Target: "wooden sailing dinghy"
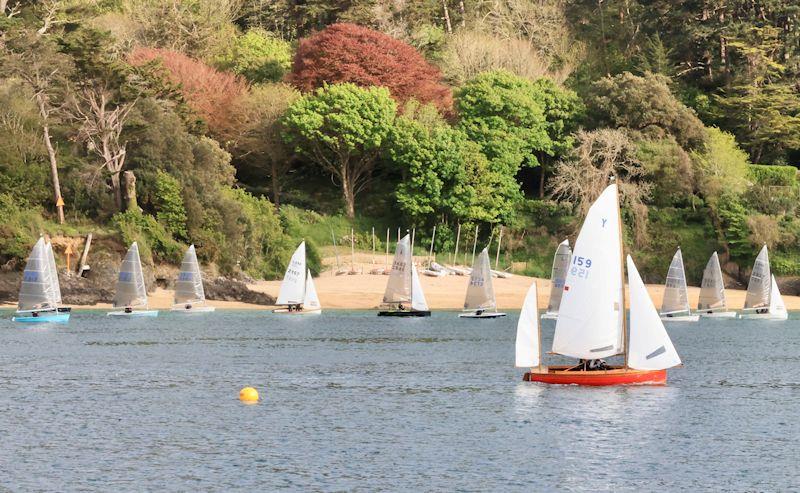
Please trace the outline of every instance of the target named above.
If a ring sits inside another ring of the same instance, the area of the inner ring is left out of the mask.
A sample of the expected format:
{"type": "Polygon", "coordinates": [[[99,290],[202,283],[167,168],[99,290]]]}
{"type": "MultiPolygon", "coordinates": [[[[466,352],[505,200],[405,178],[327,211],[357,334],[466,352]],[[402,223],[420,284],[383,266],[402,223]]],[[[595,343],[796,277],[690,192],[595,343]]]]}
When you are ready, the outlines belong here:
{"type": "Polygon", "coordinates": [[[712,318],[717,319],[732,318],[736,318],[736,311],[728,310],[723,277],[717,252],[713,252],[704,270],[697,310],[702,318],[712,318]]]}
{"type": "Polygon", "coordinates": [[[170,311],[184,313],[206,313],[213,312],[216,308],[205,304],[205,295],[201,272],[194,245],[190,245],[186,252],[181,264],[181,268],[175,286],[174,303],[170,311]]]}
{"type": "Polygon", "coordinates": [[[506,313],[498,312],[496,308],[496,301],[493,287],[493,283],[488,252],[486,248],[481,251],[475,262],[472,269],[467,290],[464,307],[465,313],[459,314],[459,318],[486,319],[492,319],[506,316],[506,313]]]}
{"type": "Polygon", "coordinates": [[[318,314],[322,311],[321,306],[310,271],[307,267],[306,258],[305,242],[303,240],[292,256],[281,285],[276,305],[283,305],[284,307],[273,310],[274,313],[303,314],[318,314]]]}
{"type": "Polygon", "coordinates": [[[666,321],[681,322],[697,322],[699,319],[699,315],[691,313],[690,305],[688,299],[688,291],[682,254],[680,246],[673,257],[668,270],[665,283],[665,287],[660,314],[662,320],[666,321]]]}
{"type": "Polygon", "coordinates": [[[566,366],[543,366],[542,361],[539,324],[535,312],[535,287],[528,292],[518,326],[516,350],[516,366],[531,368],[524,376],[524,380],[552,384],[571,384],[597,386],[635,384],[664,384],[666,380],[666,369],[679,365],[680,360],[630,256],[627,261],[631,297],[630,338],[627,330],[623,278],[621,230],[617,185],[612,183],[591,206],[578,237],[567,274],[552,347],[554,353],[587,361],[620,355],[625,355],[625,364],[601,370],[590,370],[566,366]]]}
{"type": "Polygon", "coordinates": [[[112,307],[121,310],[108,312],[107,316],[136,317],[154,317],[158,315],[158,310],[148,310],[148,301],[141,262],[137,243],[135,241],[130,247],[121,265],[116,286],[116,292],[112,307]]]}
{"type": "Polygon", "coordinates": [[[771,273],[767,248],[765,244],[756,258],[749,282],[743,311],[740,314],[740,318],[771,320],[788,320],[788,313],[774,277],[771,273]]]}
{"type": "Polygon", "coordinates": [[[32,323],[45,323],[50,322],[67,323],[71,314],[69,308],[59,306],[62,300],[55,259],[51,244],[40,237],[32,249],[26,264],[19,293],[18,308],[12,320],[17,322],[32,323]]]}
{"type": "Polygon", "coordinates": [[[560,306],[566,274],[571,258],[572,252],[568,240],[564,240],[558,247],[554,257],[551,276],[551,287],[549,300],[547,310],[541,317],[543,319],[557,319],[559,307],[560,306]]]}
{"type": "Polygon", "coordinates": [[[431,314],[424,295],[416,268],[413,264],[409,234],[406,234],[397,244],[396,251],[383,300],[382,309],[378,312],[378,316],[409,317],[425,317],[431,314]]]}

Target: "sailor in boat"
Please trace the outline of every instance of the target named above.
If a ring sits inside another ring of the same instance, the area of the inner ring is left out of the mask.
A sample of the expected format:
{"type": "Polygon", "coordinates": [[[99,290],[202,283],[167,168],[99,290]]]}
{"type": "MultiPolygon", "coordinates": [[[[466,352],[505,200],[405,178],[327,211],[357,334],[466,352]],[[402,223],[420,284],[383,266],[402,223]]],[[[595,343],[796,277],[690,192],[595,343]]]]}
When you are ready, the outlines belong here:
{"type": "Polygon", "coordinates": [[[480,309],[476,311],[475,315],[479,316],[483,314],[485,310],[481,309],[480,309]]]}
{"type": "Polygon", "coordinates": [[[124,308],[124,313],[132,313],[132,307],[127,306],[127,307],[124,308]]]}
{"type": "Polygon", "coordinates": [[[580,359],[578,365],[569,370],[576,371],[595,371],[606,370],[610,369],[607,363],[602,359],[594,359],[588,360],[584,359],[580,359]]]}
{"type": "Polygon", "coordinates": [[[39,313],[35,311],[33,313],[32,311],[32,316],[35,317],[39,317],[39,313]]]}
{"type": "Polygon", "coordinates": [[[403,304],[401,303],[398,304],[398,309],[402,311],[406,309],[405,308],[403,304]]]}

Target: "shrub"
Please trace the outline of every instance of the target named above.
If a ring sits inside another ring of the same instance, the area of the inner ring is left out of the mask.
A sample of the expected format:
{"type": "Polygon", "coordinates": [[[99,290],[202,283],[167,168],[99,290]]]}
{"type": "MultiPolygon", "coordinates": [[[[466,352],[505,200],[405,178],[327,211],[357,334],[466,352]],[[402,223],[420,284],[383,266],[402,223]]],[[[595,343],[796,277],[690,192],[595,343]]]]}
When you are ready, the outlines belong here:
{"type": "Polygon", "coordinates": [[[27,204],[21,204],[10,194],[0,193],[0,216],[2,220],[0,224],[0,261],[4,264],[10,261],[24,262],[43,227],[40,209],[32,208],[27,204]]]}
{"type": "Polygon", "coordinates": [[[112,219],[112,223],[119,233],[122,241],[127,246],[135,241],[139,243],[141,259],[147,263],[153,263],[153,255],[160,260],[175,263],[181,260],[183,253],[183,247],[177,242],[153,216],[144,214],[137,210],[128,210],[128,211],[114,215],[112,219]]]}
{"type": "Polygon", "coordinates": [[[155,195],[154,199],[156,211],[156,218],[173,237],[182,240],[187,240],[186,218],[186,212],[181,192],[181,187],[179,181],[174,177],[164,172],[159,170],[156,177],[155,186],[155,195]]]}
{"type": "Polygon", "coordinates": [[[764,186],[780,186],[793,187],[797,185],[797,177],[798,169],[792,166],[764,165],[757,165],[753,164],[748,166],[748,172],[750,177],[756,184],[764,186]]]}
{"type": "Polygon", "coordinates": [[[218,65],[221,69],[231,71],[255,83],[274,82],[281,80],[286,72],[291,68],[292,50],[290,43],[275,37],[263,29],[255,28],[249,30],[243,35],[237,37],[228,53],[220,57],[218,65]]]}

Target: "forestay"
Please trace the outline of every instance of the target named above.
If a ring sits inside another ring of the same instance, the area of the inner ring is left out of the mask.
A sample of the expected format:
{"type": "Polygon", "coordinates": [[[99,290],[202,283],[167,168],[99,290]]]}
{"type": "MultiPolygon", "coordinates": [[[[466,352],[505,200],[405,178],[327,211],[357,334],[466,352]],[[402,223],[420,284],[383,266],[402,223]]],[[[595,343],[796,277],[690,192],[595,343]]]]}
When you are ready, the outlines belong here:
{"type": "Polygon", "coordinates": [[[412,280],[411,301],[411,306],[412,310],[421,311],[428,311],[429,308],[421,286],[420,279],[415,266],[411,265],[412,280]]]}
{"type": "Polygon", "coordinates": [[[669,337],[632,259],[629,255],[627,261],[628,277],[630,292],[630,332],[628,356],[628,367],[640,370],[660,370],[669,368],[679,365],[681,361],[669,337]]]}
{"type": "Polygon", "coordinates": [[[554,336],[553,351],[563,355],[585,359],[603,358],[621,353],[623,344],[622,277],[620,230],[617,191],[617,184],[612,184],[605,189],[589,210],[576,242],[567,273],[554,336]]]}
{"type": "Polygon", "coordinates": [[[181,268],[175,288],[175,295],[174,300],[175,304],[200,303],[205,302],[205,297],[202,276],[196,254],[194,245],[191,245],[187,250],[181,264],[181,268]]]}
{"type": "Polygon", "coordinates": [[[305,291],[303,302],[304,309],[308,310],[312,310],[322,308],[315,288],[310,269],[307,272],[306,280],[305,291]]]}
{"type": "Polygon", "coordinates": [[[397,244],[396,251],[383,300],[384,303],[407,303],[411,301],[412,286],[412,264],[409,235],[407,233],[397,244]]]}
{"type": "Polygon", "coordinates": [[[767,247],[764,245],[756,258],[749,282],[745,300],[744,309],[750,309],[768,307],[770,300],[771,275],[767,247]]]}
{"type": "Polygon", "coordinates": [[[710,258],[704,270],[698,304],[698,309],[706,311],[725,311],[727,307],[724,286],[724,282],[717,252],[714,252],[710,258]]]}
{"type": "Polygon", "coordinates": [[[535,281],[534,281],[528,291],[524,300],[517,326],[516,339],[516,357],[515,367],[532,367],[540,365],[539,329],[540,331],[537,303],[537,289],[535,281]]]}
{"type": "Polygon", "coordinates": [[[35,244],[27,261],[19,294],[18,311],[30,311],[40,309],[56,308],[58,302],[51,277],[52,275],[44,239],[40,238],[35,244]]]}
{"type": "Polygon", "coordinates": [[[464,310],[494,310],[496,306],[488,251],[485,247],[476,259],[471,272],[464,305],[464,310]]]}
{"type": "Polygon", "coordinates": [[[686,282],[685,273],[681,250],[678,248],[671,261],[666,279],[661,314],[670,314],[690,311],[690,307],[688,299],[688,290],[686,282]]]}
{"type": "Polygon", "coordinates": [[[135,241],[130,247],[121,265],[116,287],[116,294],[112,304],[114,308],[147,306],[147,297],[140,257],[138,248],[138,244],[135,241]]]}
{"type": "Polygon", "coordinates": [[[296,249],[291,258],[280,287],[279,294],[275,305],[295,305],[303,303],[305,295],[306,277],[306,259],[305,242],[303,241],[296,249]]]}
{"type": "Polygon", "coordinates": [[[552,267],[551,280],[551,288],[547,312],[552,313],[558,313],[563,293],[564,283],[572,252],[568,240],[564,240],[558,247],[555,254],[552,267]]]}

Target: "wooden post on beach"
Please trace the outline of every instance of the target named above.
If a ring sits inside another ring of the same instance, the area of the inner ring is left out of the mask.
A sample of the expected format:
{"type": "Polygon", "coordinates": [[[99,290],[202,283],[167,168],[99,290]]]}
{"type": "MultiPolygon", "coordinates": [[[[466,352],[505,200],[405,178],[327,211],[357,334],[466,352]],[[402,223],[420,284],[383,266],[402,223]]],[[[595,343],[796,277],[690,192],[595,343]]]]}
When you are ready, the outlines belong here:
{"type": "Polygon", "coordinates": [[[474,261],[475,259],[477,242],[478,234],[478,230],[479,226],[477,224],[476,226],[474,238],[472,256],[472,260],[470,264],[470,265],[474,265],[474,261]]]}
{"type": "Polygon", "coordinates": [[[351,273],[355,273],[356,272],[355,267],[355,263],[354,242],[354,230],[352,227],[351,230],[351,273]]]}
{"type": "Polygon", "coordinates": [[[374,266],[375,263],[376,241],[375,233],[375,229],[376,228],[372,227],[372,259],[371,261],[374,266]]]}
{"type": "Polygon", "coordinates": [[[389,255],[390,233],[390,228],[387,227],[386,242],[386,246],[385,267],[385,271],[384,273],[388,272],[389,266],[389,255]]]}
{"type": "Polygon", "coordinates": [[[77,265],[78,275],[81,276],[83,275],[84,271],[88,271],[90,269],[88,265],[86,265],[91,244],[93,236],[93,233],[88,233],[80,260],[77,265]]]}
{"type": "Polygon", "coordinates": [[[433,256],[435,238],[436,230],[436,226],[434,225],[433,229],[431,242],[429,255],[428,258],[428,262],[430,266],[432,259],[435,261],[435,259],[433,256]]]}
{"type": "Polygon", "coordinates": [[[335,274],[339,272],[341,270],[339,257],[338,252],[337,244],[334,232],[332,227],[330,226],[329,226],[331,233],[333,246],[336,259],[336,264],[337,268],[335,274]]]}
{"type": "Polygon", "coordinates": [[[500,251],[503,232],[503,226],[500,226],[496,256],[495,266],[495,270],[498,270],[499,260],[500,251]]]}
{"type": "Polygon", "coordinates": [[[460,237],[461,229],[461,225],[459,222],[457,230],[457,236],[455,244],[455,248],[453,256],[453,265],[457,265],[458,250],[460,237]]]}

